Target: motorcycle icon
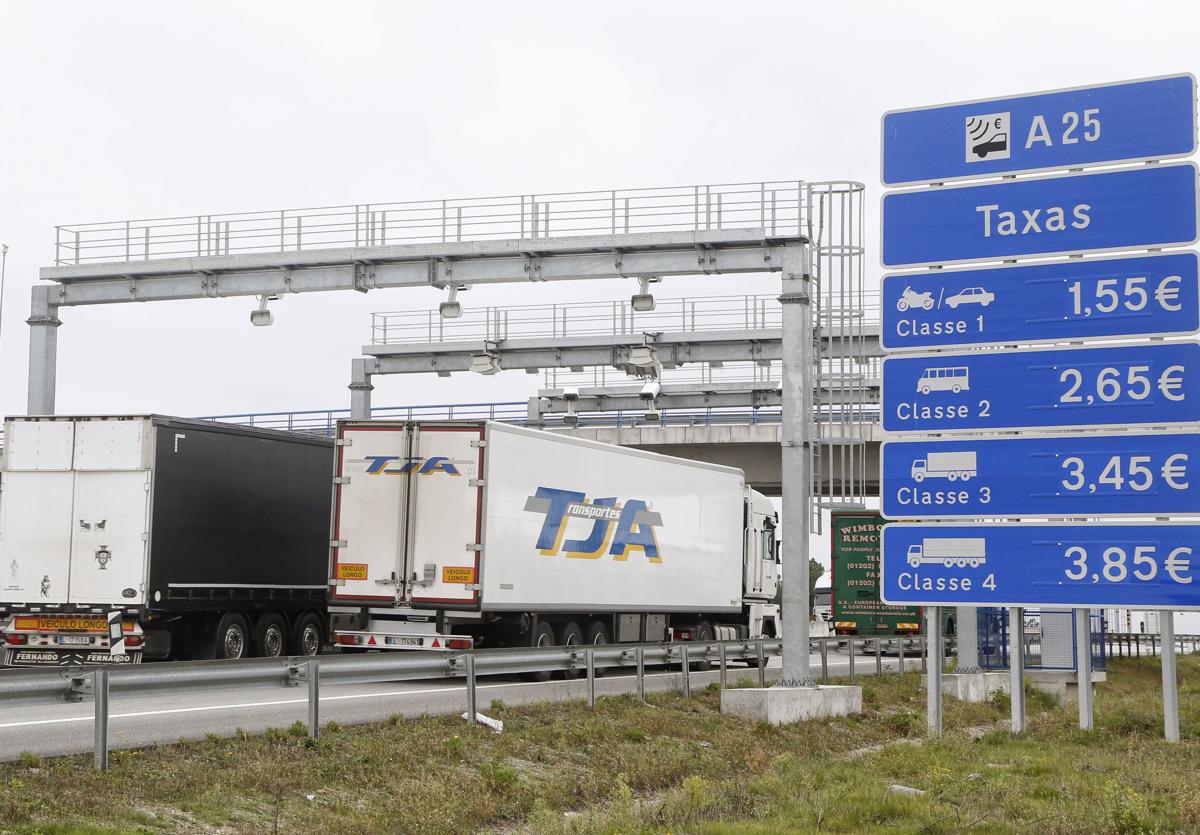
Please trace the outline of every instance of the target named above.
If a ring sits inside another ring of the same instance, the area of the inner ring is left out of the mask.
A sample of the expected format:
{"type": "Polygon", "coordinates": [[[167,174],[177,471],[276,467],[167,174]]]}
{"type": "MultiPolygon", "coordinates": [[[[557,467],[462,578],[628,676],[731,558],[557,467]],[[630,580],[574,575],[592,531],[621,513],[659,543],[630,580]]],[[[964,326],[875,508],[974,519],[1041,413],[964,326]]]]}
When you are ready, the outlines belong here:
{"type": "Polygon", "coordinates": [[[933,308],[934,303],[932,297],[931,292],[918,293],[912,290],[911,287],[906,287],[897,303],[897,309],[902,312],[906,311],[911,308],[915,308],[919,307],[925,310],[929,310],[933,308]]]}

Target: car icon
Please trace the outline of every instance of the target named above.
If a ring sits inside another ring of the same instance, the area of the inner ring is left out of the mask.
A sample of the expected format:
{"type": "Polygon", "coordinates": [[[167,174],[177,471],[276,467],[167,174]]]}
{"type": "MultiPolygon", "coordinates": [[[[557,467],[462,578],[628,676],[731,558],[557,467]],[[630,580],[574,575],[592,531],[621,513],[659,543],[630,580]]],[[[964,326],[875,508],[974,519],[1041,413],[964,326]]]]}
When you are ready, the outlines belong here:
{"type": "Polygon", "coordinates": [[[984,307],[986,307],[995,300],[995,295],[981,287],[970,287],[964,289],[958,293],[950,296],[945,299],[945,303],[951,308],[956,308],[961,304],[979,304],[984,307]]]}
{"type": "Polygon", "coordinates": [[[1007,148],[1008,138],[1007,133],[1000,133],[982,143],[972,146],[971,150],[981,159],[985,158],[990,153],[994,151],[1002,151],[1007,148]]]}

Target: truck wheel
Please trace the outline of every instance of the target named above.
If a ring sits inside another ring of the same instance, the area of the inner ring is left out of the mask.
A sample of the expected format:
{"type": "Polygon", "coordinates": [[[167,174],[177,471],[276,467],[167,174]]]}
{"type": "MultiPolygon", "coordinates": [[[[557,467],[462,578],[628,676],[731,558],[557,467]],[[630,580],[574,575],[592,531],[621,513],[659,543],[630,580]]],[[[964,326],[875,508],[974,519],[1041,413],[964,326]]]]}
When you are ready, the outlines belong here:
{"type": "MultiPolygon", "coordinates": [[[[567,621],[560,626],[556,642],[563,647],[579,647],[583,642],[583,636],[579,626],[573,621],[567,621]]],[[[578,668],[562,672],[562,677],[568,679],[579,678],[583,673],[583,669],[578,668]]]]}
{"type": "Polygon", "coordinates": [[[286,625],[281,615],[273,612],[267,612],[260,616],[255,625],[253,640],[253,653],[255,657],[278,657],[284,654],[286,647],[286,625]]]}
{"type": "Polygon", "coordinates": [[[220,619],[214,634],[215,640],[215,648],[214,657],[218,659],[239,659],[247,656],[249,647],[249,628],[246,620],[240,613],[232,612],[226,612],[220,619]]]}
{"type": "Polygon", "coordinates": [[[315,613],[309,612],[302,615],[297,621],[293,629],[290,641],[290,655],[311,657],[319,654],[324,640],[322,618],[315,613]]]}
{"type": "MultiPolygon", "coordinates": [[[[555,637],[552,629],[549,624],[541,621],[531,637],[530,646],[536,648],[555,646],[555,637]]],[[[545,682],[550,680],[552,674],[547,671],[536,671],[521,674],[523,679],[534,682],[545,682]]]]}
{"type": "MultiPolygon", "coordinates": [[[[701,622],[693,631],[692,642],[706,643],[714,641],[714,633],[711,625],[707,622],[701,622]]],[[[702,661],[695,661],[690,664],[691,671],[702,671],[710,669],[710,661],[706,658],[702,661]]]]}
{"type": "MultiPolygon", "coordinates": [[[[589,622],[584,637],[584,642],[589,645],[605,645],[611,643],[611,641],[607,627],[603,622],[598,620],[589,622]]],[[[596,666],[594,674],[599,677],[605,674],[607,668],[596,666]]]]}

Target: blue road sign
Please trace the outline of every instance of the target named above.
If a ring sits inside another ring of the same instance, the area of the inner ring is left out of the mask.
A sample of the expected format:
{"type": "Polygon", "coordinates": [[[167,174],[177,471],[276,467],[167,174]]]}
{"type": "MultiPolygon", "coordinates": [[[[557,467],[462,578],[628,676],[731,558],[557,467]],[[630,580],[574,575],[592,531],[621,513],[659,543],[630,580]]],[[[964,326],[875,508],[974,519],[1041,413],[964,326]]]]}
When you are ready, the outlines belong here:
{"type": "Polygon", "coordinates": [[[885,185],[948,180],[1010,172],[1072,167],[1102,162],[1160,159],[1191,154],[1196,148],[1196,83],[1190,74],[887,112],[882,119],[882,181],[885,185]]]}
{"type": "Polygon", "coordinates": [[[1200,608],[1200,526],[1191,524],[1110,525],[1089,523],[1029,524],[888,524],[883,528],[880,566],[882,600],[893,605],[924,605],[1035,606],[1166,608],[1175,610],[1200,608]]]}
{"type": "Polygon", "coordinates": [[[1031,428],[1090,427],[1190,423],[1200,421],[1200,344],[1190,342],[1132,345],[1118,347],[1023,350],[885,357],[882,364],[882,421],[885,432],[942,432],[1031,428]]]}
{"type": "Polygon", "coordinates": [[[948,270],[885,276],[882,283],[882,343],[885,350],[921,349],[1062,341],[1115,336],[1160,336],[1193,334],[1200,326],[1200,291],[1195,252],[1127,258],[1106,258],[972,270],[948,270]]]}
{"type": "Polygon", "coordinates": [[[997,439],[885,441],[882,446],[882,512],[891,519],[940,519],[1017,516],[1056,517],[1200,515],[1200,434],[1156,432],[1152,434],[1130,434],[1003,438],[997,439]]]}
{"type": "Polygon", "coordinates": [[[1197,237],[1197,170],[1192,163],[1117,171],[1034,178],[981,185],[887,193],[882,202],[882,263],[890,267],[1161,246],[1193,243],[1197,237]]]}

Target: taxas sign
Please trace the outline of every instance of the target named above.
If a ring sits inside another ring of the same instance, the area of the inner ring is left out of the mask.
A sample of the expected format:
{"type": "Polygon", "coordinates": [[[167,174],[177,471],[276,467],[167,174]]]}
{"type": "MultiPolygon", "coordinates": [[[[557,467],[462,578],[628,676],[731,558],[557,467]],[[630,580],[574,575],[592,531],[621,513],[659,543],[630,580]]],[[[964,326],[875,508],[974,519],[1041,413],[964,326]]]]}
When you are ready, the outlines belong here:
{"type": "Polygon", "coordinates": [[[1081,166],[1094,163],[1159,159],[1190,155],[1196,148],[1196,83],[1190,73],[1170,76],[960,103],[891,111],[882,116],[882,183],[894,185],[1081,166]]]}
{"type": "Polygon", "coordinates": [[[1193,343],[1162,343],[1116,347],[1072,348],[884,357],[882,367],[882,427],[889,432],[943,432],[1031,428],[1092,427],[1187,423],[1200,421],[1200,345],[1193,343]]]}
{"type": "Polygon", "coordinates": [[[1200,525],[1168,523],[1142,524],[1059,523],[936,524],[890,523],[883,530],[881,595],[891,604],[922,605],[1121,607],[1200,609],[1200,580],[1197,576],[1197,560],[1200,555],[1200,525]]]}
{"type": "Polygon", "coordinates": [[[1046,255],[1190,244],[1197,240],[1197,169],[1192,163],[1054,176],[976,185],[894,192],[884,195],[882,206],[882,264],[889,267],[1017,258],[1023,256],[1046,255]]]}
{"type": "Polygon", "coordinates": [[[1191,431],[950,440],[884,441],[881,454],[881,493],[883,514],[892,519],[943,519],[1027,516],[1040,517],[1141,516],[1200,514],[1200,435],[1191,431]]]}
{"type": "Polygon", "coordinates": [[[1124,336],[1166,336],[1194,334],[1200,326],[1200,299],[1196,252],[1186,252],[1135,257],[1101,258],[1053,263],[885,276],[882,283],[882,345],[888,351],[1030,343],[1124,336]]]}

